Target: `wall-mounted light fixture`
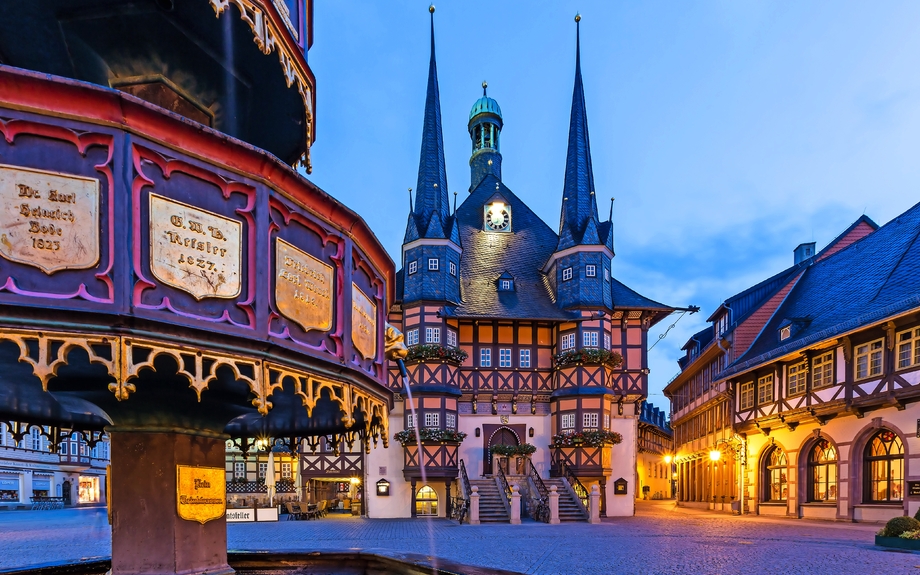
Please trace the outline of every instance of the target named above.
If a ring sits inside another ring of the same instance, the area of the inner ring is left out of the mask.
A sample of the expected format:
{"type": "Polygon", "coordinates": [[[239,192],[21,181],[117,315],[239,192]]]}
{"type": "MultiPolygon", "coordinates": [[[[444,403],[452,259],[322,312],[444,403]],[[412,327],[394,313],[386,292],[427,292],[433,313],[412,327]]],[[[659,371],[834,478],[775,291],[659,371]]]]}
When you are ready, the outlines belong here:
{"type": "Polygon", "coordinates": [[[535,431],[533,427],[530,427],[528,431],[528,436],[533,439],[535,431]]]}
{"type": "Polygon", "coordinates": [[[480,437],[481,433],[481,429],[478,427],[476,428],[475,429],[475,437],[480,437]]]}
{"type": "Polygon", "coordinates": [[[386,479],[382,479],[376,482],[376,492],[378,496],[390,496],[390,483],[386,479]]]}

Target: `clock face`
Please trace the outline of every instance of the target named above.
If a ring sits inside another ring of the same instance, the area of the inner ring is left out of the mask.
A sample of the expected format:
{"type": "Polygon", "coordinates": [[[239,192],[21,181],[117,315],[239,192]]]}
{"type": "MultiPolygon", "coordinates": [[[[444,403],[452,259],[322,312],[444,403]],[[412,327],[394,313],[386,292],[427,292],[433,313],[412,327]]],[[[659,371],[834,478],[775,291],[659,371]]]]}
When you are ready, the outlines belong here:
{"type": "Polygon", "coordinates": [[[510,231],[510,212],[508,207],[502,204],[493,204],[490,206],[486,206],[485,215],[485,225],[488,230],[495,231],[510,231]]]}

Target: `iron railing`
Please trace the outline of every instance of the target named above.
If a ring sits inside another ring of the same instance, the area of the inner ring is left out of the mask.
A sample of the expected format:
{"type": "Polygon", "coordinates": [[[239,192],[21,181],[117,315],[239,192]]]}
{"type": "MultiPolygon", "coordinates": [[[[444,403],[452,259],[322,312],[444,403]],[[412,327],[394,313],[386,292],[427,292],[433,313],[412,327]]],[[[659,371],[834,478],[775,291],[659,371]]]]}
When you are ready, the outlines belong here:
{"type": "Polygon", "coordinates": [[[509,504],[511,503],[512,491],[510,486],[508,482],[504,471],[501,465],[497,465],[499,474],[498,474],[502,489],[504,490],[507,500],[509,504]]]}
{"type": "Polygon", "coordinates": [[[532,518],[538,521],[549,523],[550,519],[549,498],[549,491],[544,482],[535,468],[530,458],[526,458],[525,468],[529,476],[536,488],[539,494],[539,498],[534,498],[537,502],[535,506],[531,506],[530,513],[532,518]]]}
{"type": "Polygon", "coordinates": [[[559,474],[566,479],[574,491],[576,496],[581,502],[586,512],[589,510],[589,492],[564,462],[560,461],[558,463],[559,474]]]}

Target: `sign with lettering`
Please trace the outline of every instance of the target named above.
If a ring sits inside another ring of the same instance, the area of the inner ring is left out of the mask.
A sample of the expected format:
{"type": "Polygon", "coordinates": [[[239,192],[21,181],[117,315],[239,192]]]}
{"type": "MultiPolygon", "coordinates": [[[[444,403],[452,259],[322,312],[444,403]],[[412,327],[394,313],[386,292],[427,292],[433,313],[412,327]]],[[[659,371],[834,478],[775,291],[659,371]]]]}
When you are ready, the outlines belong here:
{"type": "Polygon", "coordinates": [[[920,481],[908,481],[908,495],[913,497],[920,496],[920,481]]]}
{"type": "Polygon", "coordinates": [[[376,321],[376,306],[354,282],[352,288],[352,339],[355,349],[366,359],[374,358],[376,354],[376,340],[377,336],[376,321]]]}
{"type": "Polygon", "coordinates": [[[227,522],[252,522],[256,521],[255,512],[257,510],[249,508],[250,509],[228,509],[225,516],[227,522]]]}
{"type": "Polygon", "coordinates": [[[275,279],[275,300],[279,312],[297,323],[306,331],[312,330],[327,331],[332,328],[333,308],[332,290],[334,268],[280,238],[276,238],[275,279]]]}
{"type": "Polygon", "coordinates": [[[39,268],[48,275],[63,269],[83,269],[95,266],[100,259],[99,181],[95,179],[40,170],[0,165],[0,255],[9,260],[39,268]]]}
{"type": "Polygon", "coordinates": [[[177,508],[178,514],[181,519],[198,522],[202,524],[224,516],[226,509],[226,493],[225,472],[224,468],[199,467],[178,465],[177,470],[177,508]]]}
{"type": "Polygon", "coordinates": [[[242,257],[242,222],[205,210],[154,194],[150,194],[149,226],[150,230],[150,265],[153,275],[163,283],[187,292],[199,300],[210,297],[223,298],[235,298],[241,293],[242,257]]]}

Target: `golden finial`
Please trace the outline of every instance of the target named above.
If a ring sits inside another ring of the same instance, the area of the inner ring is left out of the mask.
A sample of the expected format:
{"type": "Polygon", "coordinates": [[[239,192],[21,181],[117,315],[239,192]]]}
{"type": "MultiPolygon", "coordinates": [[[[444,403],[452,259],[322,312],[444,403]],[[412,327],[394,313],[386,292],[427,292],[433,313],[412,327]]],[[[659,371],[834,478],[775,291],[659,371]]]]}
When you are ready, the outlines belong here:
{"type": "Polygon", "coordinates": [[[429,11],[430,13],[434,13],[435,11],[435,5],[433,4],[432,3],[429,7],[429,11]]]}
{"type": "Polygon", "coordinates": [[[487,163],[490,167],[493,163],[493,162],[490,158],[487,163]]]}
{"type": "Polygon", "coordinates": [[[575,23],[580,22],[581,18],[581,17],[580,13],[577,13],[575,17],[575,23]]]}

